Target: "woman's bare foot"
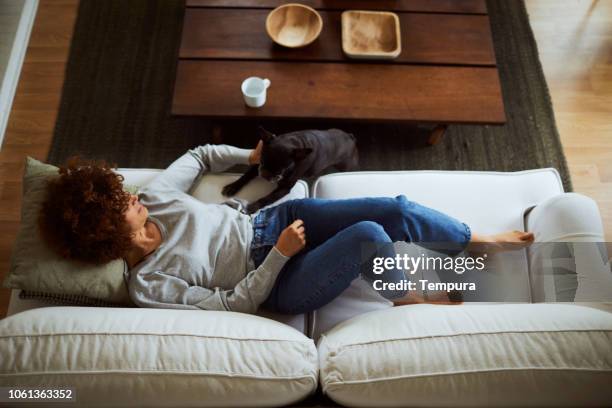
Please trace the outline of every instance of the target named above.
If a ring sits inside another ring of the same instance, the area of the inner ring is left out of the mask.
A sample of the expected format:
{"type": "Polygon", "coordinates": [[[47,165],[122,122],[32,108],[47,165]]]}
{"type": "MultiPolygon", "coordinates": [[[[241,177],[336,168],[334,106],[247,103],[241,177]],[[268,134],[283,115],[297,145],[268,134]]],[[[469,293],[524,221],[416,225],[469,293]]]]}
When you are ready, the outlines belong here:
{"type": "Polygon", "coordinates": [[[535,238],[533,233],[515,230],[491,235],[485,235],[473,234],[470,242],[467,248],[469,252],[484,253],[492,253],[505,251],[518,250],[529,246],[533,243],[535,238]]]}

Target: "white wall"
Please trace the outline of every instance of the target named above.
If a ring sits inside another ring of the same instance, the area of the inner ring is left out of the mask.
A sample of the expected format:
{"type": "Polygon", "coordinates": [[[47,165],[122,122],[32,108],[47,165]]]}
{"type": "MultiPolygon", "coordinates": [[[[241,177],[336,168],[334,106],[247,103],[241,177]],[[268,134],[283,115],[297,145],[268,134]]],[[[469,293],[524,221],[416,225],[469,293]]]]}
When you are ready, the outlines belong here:
{"type": "Polygon", "coordinates": [[[38,4],[38,0],[0,0],[0,150],[3,141],[12,103],[26,51],[38,4]]]}

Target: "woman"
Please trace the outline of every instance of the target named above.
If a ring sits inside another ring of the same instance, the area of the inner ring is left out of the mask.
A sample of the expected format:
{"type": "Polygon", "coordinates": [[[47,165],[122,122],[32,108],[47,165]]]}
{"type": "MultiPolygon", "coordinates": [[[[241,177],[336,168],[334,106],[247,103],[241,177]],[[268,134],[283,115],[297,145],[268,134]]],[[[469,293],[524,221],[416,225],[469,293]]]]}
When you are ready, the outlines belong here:
{"type": "MultiPolygon", "coordinates": [[[[246,215],[230,205],[202,203],[188,194],[204,172],[222,172],[234,164],[258,164],[261,152],[261,141],[253,151],[225,145],[204,145],[187,152],[135,195],[124,192],[120,175],[115,174],[108,165],[72,162],[60,169],[60,177],[49,183],[48,196],[41,213],[40,224],[42,233],[48,243],[64,256],[87,262],[101,263],[124,257],[129,267],[127,279],[131,298],[136,304],[145,307],[221,310],[254,313],[260,305],[282,313],[298,314],[317,309],[335,298],[361,274],[367,279],[373,279],[371,259],[375,256],[393,257],[392,241],[451,244],[446,252],[451,255],[485,242],[489,249],[521,248],[533,242],[533,234],[515,231],[492,236],[473,234],[468,226],[444,214],[409,201],[404,196],[337,200],[307,199],[292,200],[261,211],[253,215],[246,215]],[[374,249],[364,250],[364,243],[377,243],[374,249]]],[[[380,293],[400,305],[410,299],[404,291],[380,293]]],[[[402,270],[389,270],[382,275],[382,280],[394,282],[405,278],[402,270]]]]}

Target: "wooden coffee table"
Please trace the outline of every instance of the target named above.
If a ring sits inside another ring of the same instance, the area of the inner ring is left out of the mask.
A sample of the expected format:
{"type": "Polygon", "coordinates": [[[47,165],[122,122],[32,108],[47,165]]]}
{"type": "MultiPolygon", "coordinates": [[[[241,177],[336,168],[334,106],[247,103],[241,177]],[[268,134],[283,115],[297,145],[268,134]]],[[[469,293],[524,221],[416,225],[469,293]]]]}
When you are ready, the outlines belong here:
{"type": "Polygon", "coordinates": [[[187,0],[172,107],[172,114],[216,118],[272,118],[394,121],[436,124],[429,142],[437,142],[448,124],[503,124],[506,120],[485,0],[303,0],[299,2],[317,8],[323,19],[324,25],[320,37],[309,46],[298,49],[287,49],[273,43],[265,31],[265,19],[271,9],[288,1],[274,0],[187,0]],[[340,14],[344,9],[383,10],[396,12],[401,20],[402,52],[394,61],[371,61],[348,59],[342,53],[340,14]],[[266,105],[258,109],[245,107],[240,89],[241,81],[250,76],[259,76],[271,79],[266,105]]]}

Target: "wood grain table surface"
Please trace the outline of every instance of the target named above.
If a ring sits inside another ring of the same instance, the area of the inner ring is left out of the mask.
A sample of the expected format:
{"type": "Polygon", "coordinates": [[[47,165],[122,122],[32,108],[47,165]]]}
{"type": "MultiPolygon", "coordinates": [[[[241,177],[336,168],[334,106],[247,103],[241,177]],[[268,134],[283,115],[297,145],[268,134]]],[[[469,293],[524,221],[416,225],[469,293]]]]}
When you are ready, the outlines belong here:
{"type": "MultiPolygon", "coordinates": [[[[338,10],[351,9],[374,10],[390,10],[435,13],[483,14],[487,14],[485,1],[481,0],[301,0],[297,2],[318,9],[333,9],[338,10]]],[[[223,7],[246,8],[275,8],[290,1],[285,0],[187,0],[186,7],[223,7]]]]}
{"type": "Polygon", "coordinates": [[[310,0],[300,2],[317,8],[324,22],[321,36],[311,45],[297,49],[288,49],[275,44],[266,34],[265,21],[271,9],[286,2],[278,0],[187,0],[171,113],[178,115],[224,118],[343,119],[377,121],[398,121],[442,124],[459,123],[482,124],[503,124],[506,120],[485,0],[373,0],[310,0]],[[382,61],[348,59],[342,52],[340,13],[349,7],[353,9],[387,10],[397,13],[400,19],[402,52],[395,60],[382,61]],[[249,108],[244,105],[240,88],[241,81],[250,76],[259,76],[271,79],[266,105],[258,109],[249,108]]]}

